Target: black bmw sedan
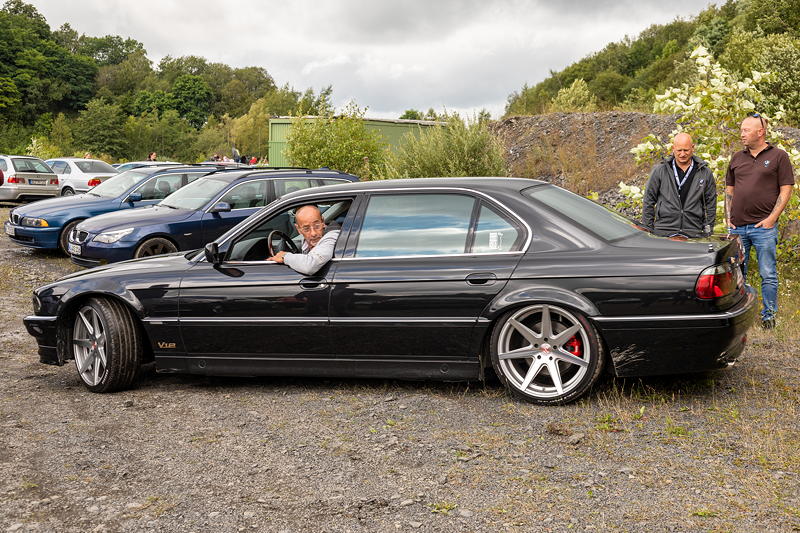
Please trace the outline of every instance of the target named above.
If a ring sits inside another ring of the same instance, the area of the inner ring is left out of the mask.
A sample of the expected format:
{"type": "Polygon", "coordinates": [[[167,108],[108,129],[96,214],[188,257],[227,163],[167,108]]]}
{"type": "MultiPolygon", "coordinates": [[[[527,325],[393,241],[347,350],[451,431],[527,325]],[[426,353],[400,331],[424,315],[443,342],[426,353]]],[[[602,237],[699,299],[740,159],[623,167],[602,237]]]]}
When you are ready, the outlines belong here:
{"type": "Polygon", "coordinates": [[[753,290],[743,283],[739,240],[722,237],[683,242],[653,236],[591,201],[542,181],[510,178],[444,178],[355,183],[295,192],[273,202],[200,250],[122,262],[71,275],[33,291],[34,314],[23,319],[30,334],[37,338],[41,363],[61,365],[74,359],[80,377],[91,391],[108,392],[131,387],[140,364],[153,361],[158,371],[236,376],[271,375],[457,380],[482,379],[490,367],[513,395],[540,404],[566,403],[584,395],[606,369],[617,376],[639,376],[700,371],[730,366],[741,353],[755,312],[753,290]],[[287,266],[264,260],[280,250],[297,251],[302,243],[293,219],[296,209],[309,203],[319,207],[327,224],[341,226],[333,259],[312,277],[299,274],[287,266]]]}

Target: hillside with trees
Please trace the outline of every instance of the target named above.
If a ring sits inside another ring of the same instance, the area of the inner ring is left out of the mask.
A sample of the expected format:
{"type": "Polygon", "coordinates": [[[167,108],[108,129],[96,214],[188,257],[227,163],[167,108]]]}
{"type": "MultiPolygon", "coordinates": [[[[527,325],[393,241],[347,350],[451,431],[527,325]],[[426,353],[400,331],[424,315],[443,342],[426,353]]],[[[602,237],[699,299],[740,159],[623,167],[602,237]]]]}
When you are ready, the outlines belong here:
{"type": "Polygon", "coordinates": [[[216,152],[229,153],[234,144],[243,153],[259,156],[267,154],[267,140],[262,128],[268,116],[288,114],[299,109],[312,114],[324,111],[332,89],[298,91],[286,84],[280,86],[263,66],[236,68],[195,56],[165,57],[157,65],[151,61],[143,44],[133,39],[112,35],[97,37],[78,33],[67,23],[54,31],[35,7],[20,0],[8,0],[0,10],[0,141],[0,154],[33,152],[44,157],[87,151],[112,160],[141,159],[152,149],[165,157],[185,161],[195,161],[216,152]]]}
{"type": "Polygon", "coordinates": [[[695,71],[689,56],[696,47],[701,45],[708,49],[722,66],[735,75],[745,79],[754,70],[773,73],[773,78],[762,90],[766,97],[763,112],[774,116],[782,105],[785,113],[782,121],[790,125],[800,125],[800,78],[796,74],[800,69],[800,0],[729,0],[721,6],[711,6],[692,19],[651,26],[635,38],[630,38],[614,43],[558,72],[552,72],[548,78],[532,86],[524,86],[509,96],[505,116],[530,115],[554,111],[631,110],[651,111],[655,96],[668,88],[690,81],[695,71]]]}

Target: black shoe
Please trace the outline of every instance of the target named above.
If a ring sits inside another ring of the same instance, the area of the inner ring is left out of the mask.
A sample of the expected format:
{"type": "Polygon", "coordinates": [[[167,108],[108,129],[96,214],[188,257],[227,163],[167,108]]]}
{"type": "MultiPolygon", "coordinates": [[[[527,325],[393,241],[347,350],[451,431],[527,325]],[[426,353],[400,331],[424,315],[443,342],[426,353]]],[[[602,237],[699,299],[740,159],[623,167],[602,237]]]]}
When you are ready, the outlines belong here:
{"type": "Polygon", "coordinates": [[[762,320],[761,325],[762,329],[769,330],[769,329],[773,329],[776,327],[776,323],[774,318],[772,319],[768,319],[762,320]]]}

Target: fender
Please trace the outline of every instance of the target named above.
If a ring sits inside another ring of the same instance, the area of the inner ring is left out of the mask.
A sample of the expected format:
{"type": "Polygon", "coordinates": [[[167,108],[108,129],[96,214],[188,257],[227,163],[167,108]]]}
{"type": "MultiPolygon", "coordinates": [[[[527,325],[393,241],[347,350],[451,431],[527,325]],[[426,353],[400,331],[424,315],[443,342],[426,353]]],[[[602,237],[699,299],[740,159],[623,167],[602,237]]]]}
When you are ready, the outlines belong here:
{"type": "Polygon", "coordinates": [[[482,312],[481,317],[493,322],[499,318],[502,314],[511,309],[529,303],[547,303],[558,304],[578,310],[588,317],[596,316],[600,314],[594,304],[588,299],[581,295],[562,288],[539,284],[533,280],[511,280],[503,292],[496,297],[482,312]]]}

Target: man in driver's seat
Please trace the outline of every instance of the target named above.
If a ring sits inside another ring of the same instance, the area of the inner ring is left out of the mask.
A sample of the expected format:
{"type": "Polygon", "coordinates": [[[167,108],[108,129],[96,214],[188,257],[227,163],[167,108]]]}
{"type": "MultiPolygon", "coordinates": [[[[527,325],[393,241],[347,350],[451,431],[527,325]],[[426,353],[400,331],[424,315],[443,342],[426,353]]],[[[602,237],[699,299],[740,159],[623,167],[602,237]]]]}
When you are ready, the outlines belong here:
{"type": "Polygon", "coordinates": [[[303,236],[302,253],[298,254],[281,251],[266,260],[284,263],[296,271],[306,275],[313,275],[333,257],[334,248],[340,232],[338,228],[326,227],[320,210],[315,205],[307,205],[298,209],[295,214],[295,226],[299,232],[303,236]]]}

